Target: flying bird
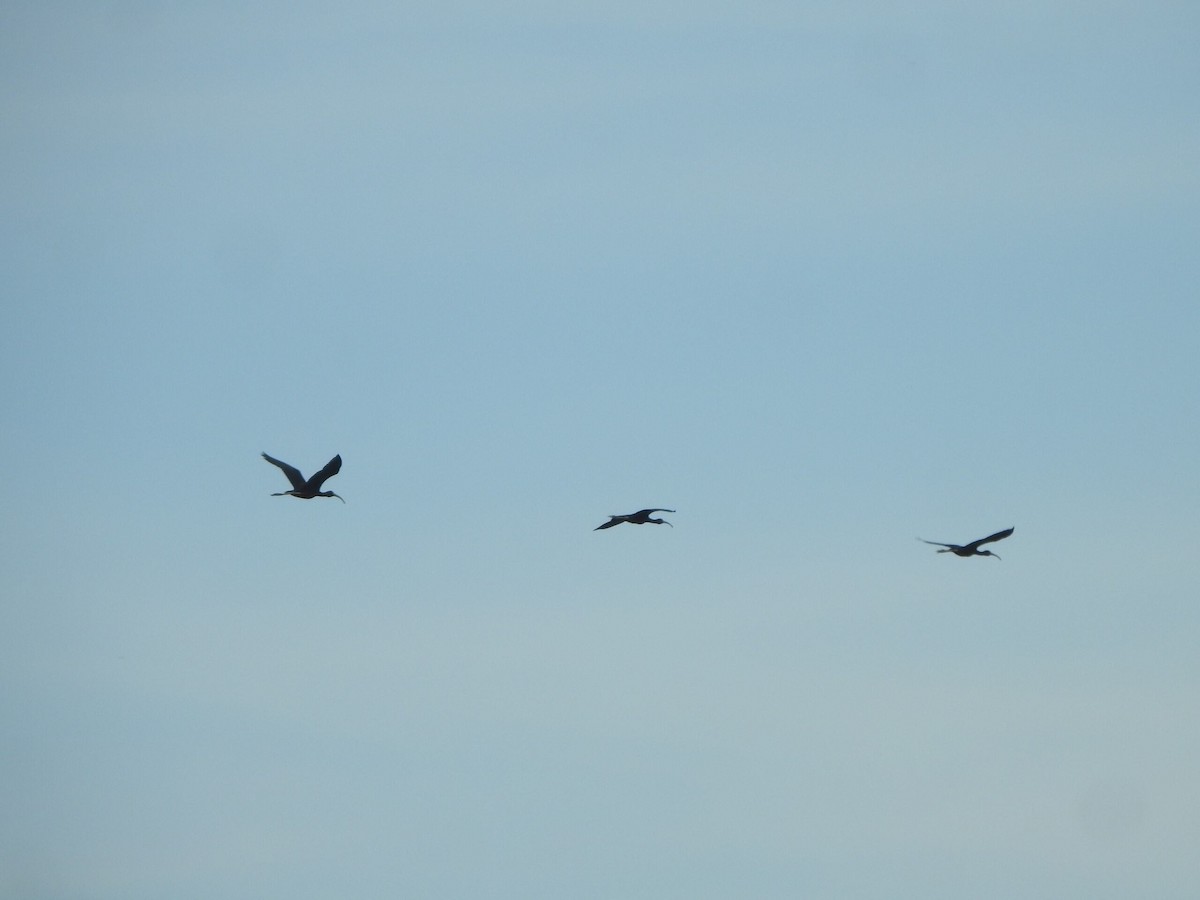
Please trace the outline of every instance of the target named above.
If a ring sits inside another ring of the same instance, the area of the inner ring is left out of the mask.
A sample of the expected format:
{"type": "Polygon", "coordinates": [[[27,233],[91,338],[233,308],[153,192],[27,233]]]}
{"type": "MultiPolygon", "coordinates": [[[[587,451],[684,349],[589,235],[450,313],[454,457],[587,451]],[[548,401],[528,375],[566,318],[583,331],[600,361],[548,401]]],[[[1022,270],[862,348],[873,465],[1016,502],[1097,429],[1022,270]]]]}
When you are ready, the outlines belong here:
{"type": "Polygon", "coordinates": [[[332,491],[322,491],[321,487],[326,480],[339,472],[342,464],[340,454],[331,459],[324,467],[310,478],[306,480],[299,470],[288,464],[272,457],[264,452],[262,456],[266,461],[281,469],[292,485],[292,490],[272,494],[272,496],[291,496],[302,499],[311,499],[317,497],[336,497],[344,503],[344,499],[332,491]]]}
{"type": "Polygon", "coordinates": [[[675,513],[675,510],[665,509],[643,509],[629,515],[610,515],[610,520],[594,529],[599,530],[606,529],[622,523],[639,524],[667,524],[672,527],[670,523],[661,518],[652,518],[651,514],[657,512],[675,513]]]}
{"type": "Polygon", "coordinates": [[[979,547],[985,544],[1007,538],[1014,533],[1014,527],[1004,530],[965,545],[948,544],[937,542],[932,542],[919,539],[928,544],[944,547],[938,553],[951,552],[960,557],[969,557],[974,555],[983,556],[990,556],[1001,559],[997,554],[989,550],[980,550],[979,547]]]}

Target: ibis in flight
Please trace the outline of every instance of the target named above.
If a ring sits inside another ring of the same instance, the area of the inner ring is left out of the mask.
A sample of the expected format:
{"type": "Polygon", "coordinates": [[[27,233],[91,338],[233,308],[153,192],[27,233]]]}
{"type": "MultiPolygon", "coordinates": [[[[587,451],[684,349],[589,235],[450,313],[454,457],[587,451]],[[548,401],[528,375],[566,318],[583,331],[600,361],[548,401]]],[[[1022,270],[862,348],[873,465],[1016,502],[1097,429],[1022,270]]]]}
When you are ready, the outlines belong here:
{"type": "Polygon", "coordinates": [[[937,542],[932,542],[919,539],[928,544],[939,546],[945,548],[937,551],[939,553],[951,552],[960,557],[981,556],[990,556],[1001,559],[997,554],[989,550],[979,550],[980,546],[1007,538],[1014,533],[1014,527],[1004,530],[965,545],[948,544],[937,542]]]}
{"type": "Polygon", "coordinates": [[[649,523],[654,524],[672,524],[661,518],[652,518],[651,514],[657,512],[675,513],[675,510],[665,509],[643,509],[634,513],[625,515],[610,515],[610,521],[598,526],[593,530],[600,530],[609,528],[622,523],[627,523],[640,525],[649,523]]]}
{"type": "Polygon", "coordinates": [[[324,467],[310,478],[306,480],[299,470],[288,464],[272,457],[264,452],[262,456],[265,460],[283,471],[292,486],[291,490],[272,494],[272,496],[291,496],[301,499],[311,499],[317,497],[336,497],[344,503],[344,499],[332,491],[322,491],[321,487],[326,480],[337,474],[340,470],[342,462],[340,454],[331,459],[324,467]]]}

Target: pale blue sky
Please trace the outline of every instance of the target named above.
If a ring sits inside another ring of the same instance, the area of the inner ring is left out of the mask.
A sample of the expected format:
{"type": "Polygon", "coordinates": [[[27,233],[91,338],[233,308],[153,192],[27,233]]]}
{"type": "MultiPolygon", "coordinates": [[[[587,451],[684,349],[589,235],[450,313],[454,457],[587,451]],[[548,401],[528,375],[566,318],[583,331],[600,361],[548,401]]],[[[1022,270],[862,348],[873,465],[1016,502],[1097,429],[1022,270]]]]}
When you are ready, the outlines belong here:
{"type": "Polygon", "coordinates": [[[625,900],[748,898],[1194,898],[1200,891],[1200,606],[1197,602],[1200,305],[1200,5],[1175,3],[463,3],[432,4],[8,3],[0,6],[0,260],[4,537],[0,554],[0,897],[61,899],[384,897],[625,900]],[[339,502],[269,497],[286,486],[262,450],[310,472],[340,452],[339,502]],[[914,538],[965,542],[1015,524],[998,561],[940,556],[914,538]],[[592,528],[641,506],[672,507],[674,527],[592,528]]]}

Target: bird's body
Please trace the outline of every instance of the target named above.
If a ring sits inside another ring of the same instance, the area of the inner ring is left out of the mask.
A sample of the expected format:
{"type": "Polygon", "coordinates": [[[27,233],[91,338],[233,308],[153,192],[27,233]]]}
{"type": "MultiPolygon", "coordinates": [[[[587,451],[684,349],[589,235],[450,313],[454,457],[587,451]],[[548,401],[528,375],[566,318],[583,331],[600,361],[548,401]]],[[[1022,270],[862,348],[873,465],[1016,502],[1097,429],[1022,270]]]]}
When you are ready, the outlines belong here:
{"type": "Polygon", "coordinates": [[[922,540],[922,542],[944,548],[936,552],[941,553],[950,552],[960,557],[981,556],[991,556],[999,560],[1000,556],[989,550],[980,550],[979,547],[984,544],[1005,539],[1014,533],[1015,528],[1011,527],[1004,530],[965,545],[948,544],[922,540]]]}
{"type": "Polygon", "coordinates": [[[336,497],[344,503],[344,499],[332,491],[322,491],[321,487],[326,480],[339,472],[342,462],[340,454],[331,459],[322,469],[306,480],[299,470],[288,464],[272,457],[264,452],[262,456],[265,460],[281,469],[292,485],[292,490],[272,494],[272,496],[291,496],[301,499],[311,499],[317,497],[336,497]]]}
{"type": "Polygon", "coordinates": [[[623,515],[610,515],[610,520],[593,530],[601,530],[609,528],[622,523],[637,524],[672,524],[660,518],[652,518],[651,514],[658,512],[674,513],[675,510],[656,508],[643,509],[631,514],[623,515]]]}

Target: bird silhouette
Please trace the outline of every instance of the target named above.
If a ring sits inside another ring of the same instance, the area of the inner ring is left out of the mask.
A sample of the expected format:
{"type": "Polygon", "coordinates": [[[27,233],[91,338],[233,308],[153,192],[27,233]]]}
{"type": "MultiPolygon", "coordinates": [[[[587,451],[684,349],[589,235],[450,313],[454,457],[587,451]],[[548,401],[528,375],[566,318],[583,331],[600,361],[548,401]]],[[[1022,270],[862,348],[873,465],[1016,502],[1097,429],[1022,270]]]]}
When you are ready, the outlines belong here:
{"type": "Polygon", "coordinates": [[[643,509],[629,515],[610,515],[610,521],[598,526],[593,530],[600,530],[609,528],[622,523],[639,524],[667,524],[672,527],[670,523],[661,518],[651,518],[651,513],[660,512],[676,513],[676,510],[664,509],[643,509]]]}
{"type": "Polygon", "coordinates": [[[288,464],[272,457],[264,452],[262,456],[265,460],[282,470],[292,485],[292,490],[274,494],[270,496],[291,496],[301,499],[311,499],[317,497],[336,497],[344,503],[344,499],[332,491],[321,491],[321,487],[326,480],[339,472],[342,464],[340,454],[331,459],[324,467],[310,478],[306,480],[299,470],[288,464]]]}
{"type": "Polygon", "coordinates": [[[959,545],[928,541],[919,538],[923,543],[944,547],[938,553],[951,552],[960,557],[981,556],[991,556],[999,560],[1000,556],[989,550],[980,550],[979,547],[984,544],[1005,539],[1014,533],[1015,528],[1011,527],[1005,530],[995,533],[989,536],[972,542],[966,545],[959,545]]]}

